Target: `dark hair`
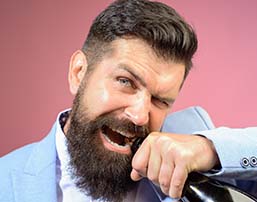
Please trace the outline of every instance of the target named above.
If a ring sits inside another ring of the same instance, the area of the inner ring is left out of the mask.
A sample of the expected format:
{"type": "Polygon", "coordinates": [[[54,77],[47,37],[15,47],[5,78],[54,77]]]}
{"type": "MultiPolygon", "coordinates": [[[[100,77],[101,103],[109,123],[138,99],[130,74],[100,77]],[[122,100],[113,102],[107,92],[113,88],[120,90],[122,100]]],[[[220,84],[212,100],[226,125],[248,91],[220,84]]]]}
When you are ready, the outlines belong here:
{"type": "Polygon", "coordinates": [[[87,60],[92,60],[99,59],[107,49],[106,48],[110,43],[116,39],[124,37],[133,37],[141,39],[151,46],[156,54],[166,60],[171,60],[184,63],[186,67],[185,78],[192,66],[192,58],[197,48],[197,38],[191,26],[185,22],[183,18],[172,8],[160,2],[153,2],[145,0],[117,0],[110,5],[96,17],[91,27],[87,38],[82,49],[89,58],[87,60]]]}

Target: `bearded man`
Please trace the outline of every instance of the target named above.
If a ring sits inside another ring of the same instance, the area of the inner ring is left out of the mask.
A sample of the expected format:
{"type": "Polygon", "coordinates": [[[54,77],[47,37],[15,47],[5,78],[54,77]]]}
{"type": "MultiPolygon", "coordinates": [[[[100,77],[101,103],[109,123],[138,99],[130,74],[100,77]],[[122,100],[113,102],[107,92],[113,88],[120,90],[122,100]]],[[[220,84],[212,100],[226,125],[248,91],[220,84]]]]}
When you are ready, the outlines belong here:
{"type": "Polygon", "coordinates": [[[193,30],[174,9],[162,3],[139,0],[117,0],[98,15],[91,27],[87,38],[81,50],[76,51],[71,57],[69,71],[69,84],[71,93],[75,96],[72,109],[60,113],[49,135],[39,143],[30,145],[12,153],[1,159],[1,175],[6,187],[1,189],[0,201],[75,201],[111,201],[115,202],[126,201],[152,201],[169,200],[180,197],[188,174],[192,171],[207,171],[220,164],[215,148],[211,140],[199,135],[182,135],[160,132],[164,121],[177,97],[182,86],[192,66],[192,58],[197,48],[197,39],[193,30]],[[140,138],[144,141],[134,156],[131,147],[140,138]]]}

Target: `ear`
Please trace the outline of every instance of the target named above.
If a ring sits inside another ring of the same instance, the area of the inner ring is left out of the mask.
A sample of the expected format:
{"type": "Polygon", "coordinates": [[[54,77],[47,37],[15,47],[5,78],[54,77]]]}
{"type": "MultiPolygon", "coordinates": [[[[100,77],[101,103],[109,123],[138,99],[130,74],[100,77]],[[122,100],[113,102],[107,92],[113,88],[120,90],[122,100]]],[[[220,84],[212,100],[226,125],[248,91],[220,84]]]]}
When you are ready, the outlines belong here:
{"type": "Polygon", "coordinates": [[[81,50],[77,50],[77,51],[73,53],[70,60],[68,77],[70,92],[74,95],[77,93],[79,86],[84,77],[85,73],[86,73],[88,64],[87,65],[87,60],[85,55],[81,50]]]}

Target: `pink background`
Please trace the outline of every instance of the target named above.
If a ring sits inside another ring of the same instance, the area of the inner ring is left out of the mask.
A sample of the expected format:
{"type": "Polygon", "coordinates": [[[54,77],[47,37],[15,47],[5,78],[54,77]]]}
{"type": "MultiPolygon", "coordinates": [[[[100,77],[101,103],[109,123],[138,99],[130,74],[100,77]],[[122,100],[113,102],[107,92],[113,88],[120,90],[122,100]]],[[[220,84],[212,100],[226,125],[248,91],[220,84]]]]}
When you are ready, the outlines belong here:
{"type": "MultiPolygon", "coordinates": [[[[48,133],[59,111],[71,106],[72,97],[69,93],[67,78],[68,63],[70,55],[83,44],[87,32],[92,20],[111,0],[100,1],[92,0],[46,0],[42,1],[26,0],[9,0],[0,2],[0,59],[1,63],[0,84],[1,99],[0,134],[0,156],[23,145],[40,139],[48,133]]],[[[231,1],[217,0],[166,0],[165,2],[177,9],[196,29],[199,39],[199,49],[194,59],[195,66],[182,90],[181,94],[174,106],[173,111],[193,105],[203,106],[209,113],[217,126],[242,127],[256,125],[257,99],[256,87],[257,81],[257,0],[235,0],[231,1]]]]}

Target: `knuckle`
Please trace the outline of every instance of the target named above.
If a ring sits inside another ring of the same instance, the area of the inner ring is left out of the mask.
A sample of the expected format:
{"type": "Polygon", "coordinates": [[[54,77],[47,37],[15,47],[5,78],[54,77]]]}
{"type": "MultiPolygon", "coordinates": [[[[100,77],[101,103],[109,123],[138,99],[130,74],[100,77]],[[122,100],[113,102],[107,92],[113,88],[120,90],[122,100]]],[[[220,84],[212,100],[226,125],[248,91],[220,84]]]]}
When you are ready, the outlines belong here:
{"type": "Polygon", "coordinates": [[[159,181],[160,186],[166,189],[169,189],[170,183],[170,181],[166,178],[167,179],[163,178],[160,178],[159,181]]]}
{"type": "Polygon", "coordinates": [[[155,182],[156,184],[158,182],[157,177],[153,172],[148,172],[147,174],[147,178],[151,181],[155,182]]]}
{"type": "Polygon", "coordinates": [[[168,149],[167,150],[167,154],[172,155],[176,154],[177,153],[175,144],[174,143],[170,143],[168,149]]]}
{"type": "Polygon", "coordinates": [[[179,159],[184,161],[189,158],[188,152],[187,154],[185,151],[177,151],[176,155],[178,159],[179,159]]]}
{"type": "Polygon", "coordinates": [[[157,137],[155,141],[155,146],[156,144],[157,148],[161,148],[163,144],[163,140],[164,142],[163,137],[157,137]]]}
{"type": "Polygon", "coordinates": [[[160,132],[158,132],[154,131],[150,133],[150,136],[153,136],[151,137],[156,136],[160,136],[160,132]]]}
{"type": "Polygon", "coordinates": [[[183,183],[180,181],[176,181],[173,185],[176,190],[178,191],[183,189],[183,183]]]}
{"type": "Polygon", "coordinates": [[[176,182],[171,185],[173,186],[170,186],[169,192],[169,196],[170,195],[174,197],[179,197],[181,196],[184,185],[181,181],[176,181],[176,182]]]}
{"type": "Polygon", "coordinates": [[[163,193],[167,195],[169,195],[169,186],[161,184],[160,183],[160,187],[163,193]]]}
{"type": "Polygon", "coordinates": [[[136,170],[140,170],[144,169],[144,167],[142,161],[139,160],[135,158],[133,158],[132,163],[132,167],[136,170]]]}
{"type": "Polygon", "coordinates": [[[166,151],[165,152],[168,158],[169,157],[175,159],[173,160],[177,159],[181,159],[181,154],[182,156],[181,152],[183,151],[179,150],[178,145],[177,146],[174,142],[170,142],[172,143],[169,143],[169,145],[166,151]]]}
{"type": "Polygon", "coordinates": [[[191,162],[192,160],[193,158],[194,160],[193,153],[191,151],[185,148],[182,149],[182,148],[177,147],[171,151],[176,159],[178,163],[179,162],[191,162]]]}

